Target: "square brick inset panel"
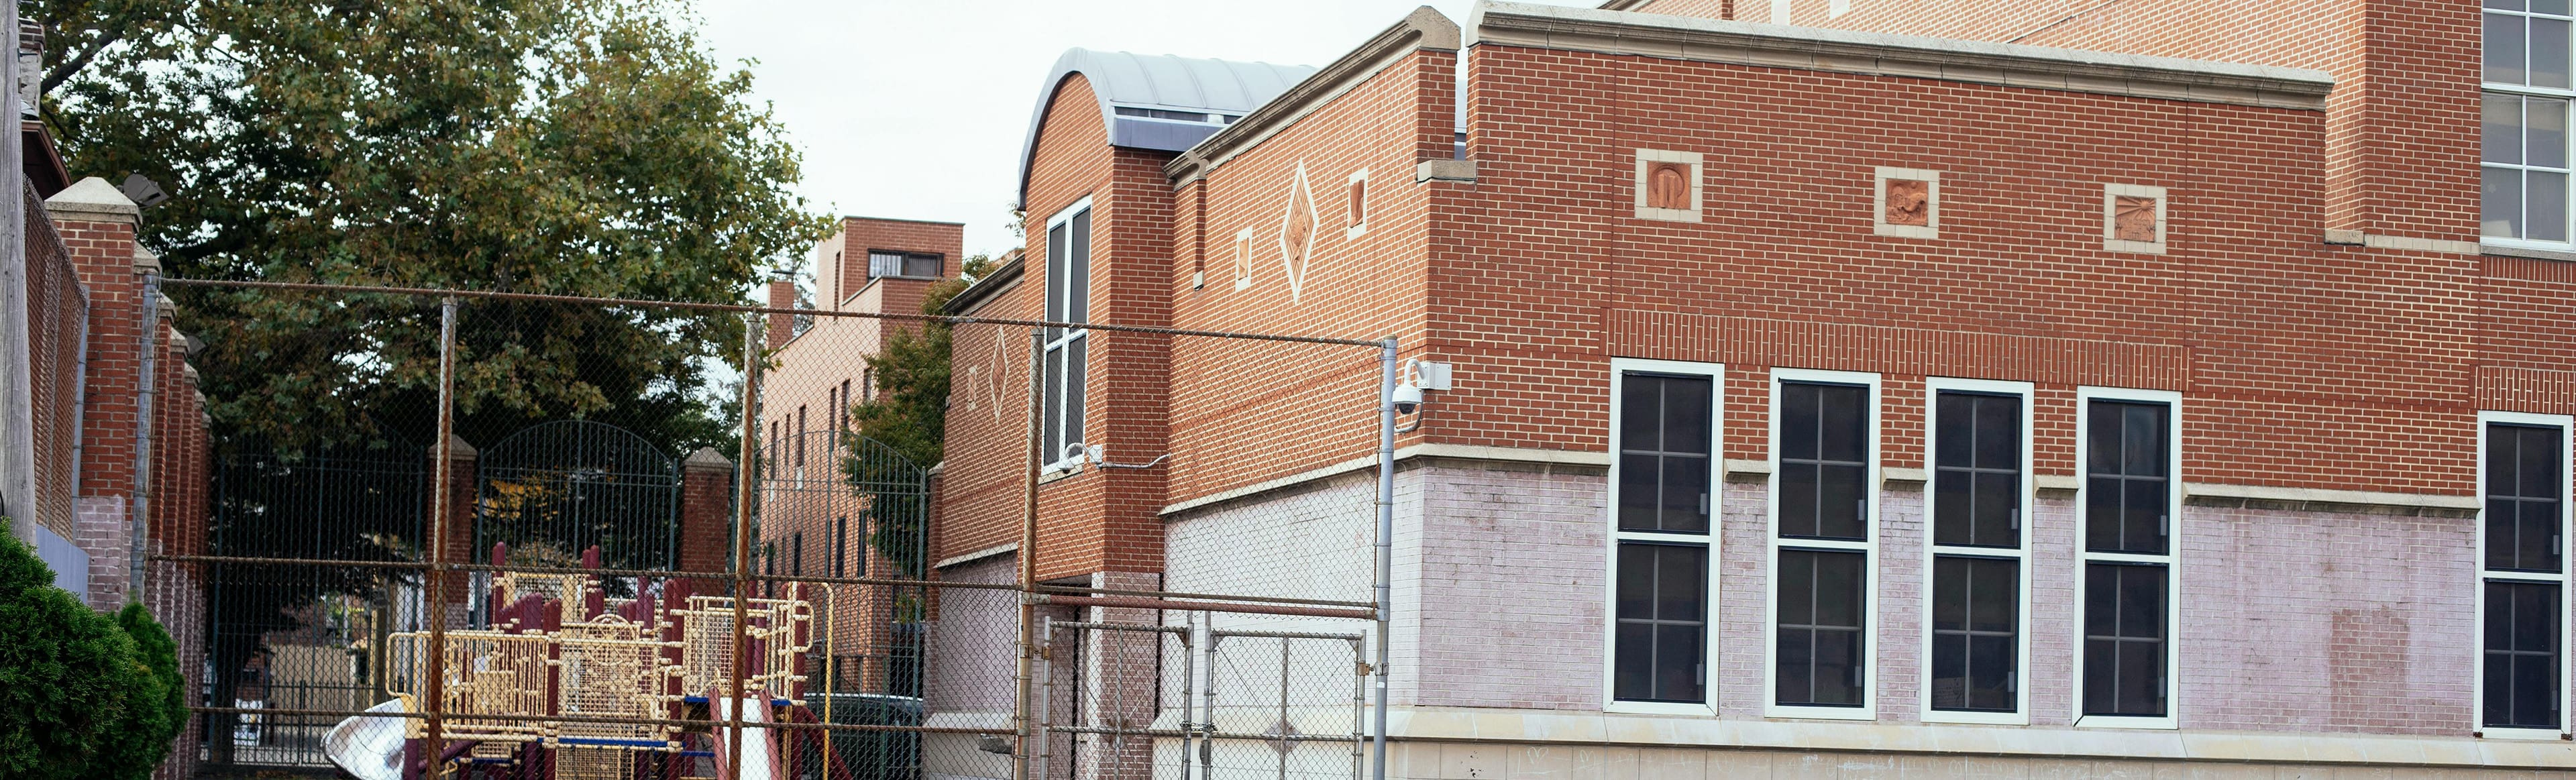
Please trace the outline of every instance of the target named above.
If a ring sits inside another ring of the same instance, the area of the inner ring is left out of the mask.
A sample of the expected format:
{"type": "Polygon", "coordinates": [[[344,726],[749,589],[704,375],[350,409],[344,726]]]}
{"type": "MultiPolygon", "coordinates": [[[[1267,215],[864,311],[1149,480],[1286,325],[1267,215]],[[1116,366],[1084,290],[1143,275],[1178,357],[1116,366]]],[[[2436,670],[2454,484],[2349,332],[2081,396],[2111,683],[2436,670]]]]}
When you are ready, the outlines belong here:
{"type": "Polygon", "coordinates": [[[1689,165],[1679,162],[1653,162],[1649,164],[1647,206],[1651,208],[1685,210],[1691,208],[1689,165]]]}
{"type": "Polygon", "coordinates": [[[1929,182],[1921,180],[1907,180],[1900,179],[1887,181],[1884,222],[1891,225],[1920,226],[1929,226],[1929,182]]]}
{"type": "Polygon", "coordinates": [[[2157,242],[2157,199],[2152,197],[2121,195],[2115,201],[2113,235],[2118,240],[2140,242],[2157,242]]]}

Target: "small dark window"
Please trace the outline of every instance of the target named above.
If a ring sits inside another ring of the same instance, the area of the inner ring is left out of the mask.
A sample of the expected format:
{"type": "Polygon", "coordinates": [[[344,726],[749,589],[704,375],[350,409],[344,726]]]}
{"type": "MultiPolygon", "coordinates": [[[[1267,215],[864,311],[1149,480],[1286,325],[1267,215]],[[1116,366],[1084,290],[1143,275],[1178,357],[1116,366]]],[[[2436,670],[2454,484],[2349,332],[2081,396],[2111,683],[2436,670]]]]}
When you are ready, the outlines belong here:
{"type": "Polygon", "coordinates": [[[849,519],[845,516],[836,517],[831,567],[831,576],[838,577],[846,576],[845,564],[848,556],[849,528],[849,519]]]}
{"type": "Polygon", "coordinates": [[[2485,598],[2483,709],[2481,721],[2485,727],[2560,729],[2561,611],[2561,590],[2557,583],[2487,580],[2485,598]]]}
{"type": "Polygon", "coordinates": [[[1785,537],[1860,541],[1865,539],[1869,425],[1867,387],[1835,384],[1784,383],[1780,386],[1779,469],[1779,535],[1785,537]]]}
{"type": "Polygon", "coordinates": [[[799,405],[796,420],[796,438],[790,445],[792,449],[794,460],[794,466],[801,468],[806,465],[806,434],[809,430],[807,408],[799,405]]]}
{"type": "Polygon", "coordinates": [[[1709,377],[1630,373],[1623,376],[1620,440],[1619,528],[1623,531],[1707,533],[1711,502],[1713,383],[1709,377]]]}
{"type": "Polygon", "coordinates": [[[2167,663],[2167,568],[2162,564],[2095,563],[2086,564],[2083,713],[2087,715],[2160,717],[2166,714],[2164,677],[2167,663]]]}
{"type": "Polygon", "coordinates": [[[1962,556],[1940,556],[1935,559],[1933,579],[1931,705],[1933,709],[2010,712],[2017,709],[2019,560],[1962,556]]]}
{"type": "Polygon", "coordinates": [[[939,277],[943,268],[943,256],[938,254],[881,250],[872,250],[869,254],[869,278],[893,276],[912,277],[939,277]]]}
{"type": "Polygon", "coordinates": [[[2169,404],[2108,401],[2093,401],[2089,407],[2085,501],[2086,547],[2089,551],[2160,555],[2166,554],[2171,506],[2169,404]]]}
{"type": "Polygon", "coordinates": [[[1862,702],[1864,659],[1862,655],[1865,607],[1865,552],[1784,549],[1779,551],[1778,629],[1774,671],[1776,702],[1782,705],[1836,706],[1858,707],[1862,702]]]}
{"type": "Polygon", "coordinates": [[[1639,701],[1704,702],[1708,553],[1706,546],[1623,543],[1619,545],[1613,692],[1616,699],[1639,701]]]}
{"type": "Polygon", "coordinates": [[[2022,474],[2021,398],[2012,396],[1943,392],[1938,395],[1934,492],[1934,543],[1956,546],[2019,547],[2022,474]]]}
{"type": "Polygon", "coordinates": [[[803,531],[797,531],[791,535],[791,553],[790,564],[791,574],[797,576],[803,576],[803,531]]]}
{"type": "Polygon", "coordinates": [[[2562,505],[2565,473],[2560,453],[2563,434],[2559,428],[2501,424],[2488,425],[2485,500],[2485,567],[2490,570],[2555,573],[2562,570],[2562,505]]]}

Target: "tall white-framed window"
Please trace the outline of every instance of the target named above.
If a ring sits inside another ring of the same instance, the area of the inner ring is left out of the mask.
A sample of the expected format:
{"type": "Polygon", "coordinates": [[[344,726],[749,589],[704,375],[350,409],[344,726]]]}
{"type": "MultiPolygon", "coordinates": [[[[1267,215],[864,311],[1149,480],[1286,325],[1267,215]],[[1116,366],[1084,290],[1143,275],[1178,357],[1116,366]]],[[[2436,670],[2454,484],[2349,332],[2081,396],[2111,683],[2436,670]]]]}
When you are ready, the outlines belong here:
{"type": "Polygon", "coordinates": [[[2079,553],[2075,722],[2079,727],[2175,728],[2180,587],[2179,555],[2181,492],[2179,424],[2182,397],[2171,391],[2078,387],[2079,553]]]}
{"type": "Polygon", "coordinates": [[[1875,719],[1873,620],[1877,589],[1878,419],[1880,376],[1869,373],[1776,368],[1772,370],[1769,510],[1769,594],[1766,605],[1767,652],[1764,699],[1766,716],[1862,720],[1875,719]]]}
{"type": "Polygon", "coordinates": [[[2025,725],[2029,722],[2028,690],[2023,681],[2029,662],[2030,567],[2027,520],[2031,515],[2031,383],[1929,377],[1926,382],[1925,438],[1929,473],[1925,558],[1924,681],[1920,705],[1925,721],[2025,725]]]}
{"type": "Polygon", "coordinates": [[[2570,104],[2576,96],[2576,82],[2571,82],[2570,28],[2576,21],[2568,0],[2484,0],[2481,238],[2491,244],[2558,249],[2570,249],[2570,104]]]}
{"type": "MultiPolygon", "coordinates": [[[[1052,461],[1050,469],[1068,468],[1076,459],[1065,457],[1066,445],[1084,442],[1087,327],[1049,328],[1045,331],[1042,398],[1043,451],[1052,461]]],[[[1047,220],[1044,319],[1055,322],[1087,323],[1091,250],[1091,200],[1085,197],[1047,220]]]]}
{"type": "Polygon", "coordinates": [[[2478,735],[2491,738],[2557,739],[2569,733],[2567,681],[2576,671],[2570,664],[2566,638],[2569,621],[2569,503],[2571,430],[2576,430],[2576,417],[2483,411],[2479,415],[2479,486],[2483,501],[2478,534],[2477,631],[2479,639],[2474,716],[2478,735]]]}
{"type": "Polygon", "coordinates": [[[1716,602],[1717,526],[1722,447],[1723,369],[1722,364],[1617,358],[1611,364],[1610,408],[1611,486],[1607,556],[1605,644],[1609,657],[1604,665],[1605,710],[1620,712],[1714,715],[1713,676],[1717,661],[1712,632],[1716,602]]]}

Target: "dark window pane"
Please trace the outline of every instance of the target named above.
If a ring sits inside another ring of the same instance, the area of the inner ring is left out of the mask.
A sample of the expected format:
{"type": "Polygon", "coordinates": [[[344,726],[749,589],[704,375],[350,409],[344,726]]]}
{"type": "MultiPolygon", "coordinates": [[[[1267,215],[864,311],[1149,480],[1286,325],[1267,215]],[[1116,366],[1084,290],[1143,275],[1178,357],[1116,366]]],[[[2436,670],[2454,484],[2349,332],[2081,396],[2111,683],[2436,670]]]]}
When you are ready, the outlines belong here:
{"type": "Polygon", "coordinates": [[[2018,547],[2019,478],[2017,474],[1984,472],[1976,475],[1973,518],[1974,525],[1973,544],[2006,547],[2018,547]]]}
{"type": "Polygon", "coordinates": [[[2163,480],[2131,478],[2123,481],[2122,538],[2121,550],[2140,554],[2162,554],[2165,550],[2165,533],[2170,507],[2167,486],[2163,480]]]}
{"type": "Polygon", "coordinates": [[[1941,393],[1937,405],[1936,437],[1938,441],[1935,466],[1973,466],[1974,447],[1972,396],[1955,393],[1941,393]]]}
{"type": "Polygon", "coordinates": [[[1777,703],[1793,705],[1858,706],[1861,700],[1863,658],[1861,648],[1865,622],[1865,555],[1857,552],[1802,550],[1782,550],[1778,611],[1779,619],[1774,685],[1777,703]]]}
{"type": "Polygon", "coordinates": [[[1852,386],[1820,386],[1820,437],[1819,450],[1823,459],[1850,462],[1865,462],[1867,453],[1867,443],[1871,425],[1867,411],[1867,388],[1852,386]]]}
{"type": "Polygon", "coordinates": [[[906,256],[903,273],[908,276],[921,277],[937,277],[941,275],[943,259],[940,255],[916,255],[906,256]]]}
{"type": "Polygon", "coordinates": [[[1662,381],[1650,375],[1630,374],[1623,378],[1620,413],[1621,417],[1620,435],[1622,451],[1660,451],[1662,423],[1662,381]]]}
{"type": "Polygon", "coordinates": [[[2564,20],[2534,18],[2530,21],[2529,34],[2530,77],[2532,86],[2559,89],[2564,89],[2570,86],[2570,42],[2569,23],[2564,20]]]}
{"type": "MultiPolygon", "coordinates": [[[[1057,225],[1048,231],[1045,314],[1048,320],[1062,321],[1064,317],[1064,293],[1066,286],[1068,259],[1068,228],[1064,225],[1057,225]]],[[[1055,339],[1057,331],[1049,330],[1048,339],[1055,339]]]]}
{"type": "Polygon", "coordinates": [[[1976,427],[1976,465],[1982,468],[2019,470],[2021,466],[2020,398],[2007,396],[1984,396],[1977,399],[1976,427]]]}
{"type": "Polygon", "coordinates": [[[2166,470],[2166,452],[2163,445],[2165,430],[2164,418],[2166,409],[2163,405],[2128,404],[2125,413],[2123,437],[2124,466],[2123,473],[2132,476],[2163,476],[2166,470]]]}
{"type": "Polygon", "coordinates": [[[2557,428],[2524,428],[2520,430],[2521,443],[2518,449],[2520,488],[2516,493],[2520,498],[2555,500],[2562,497],[2564,476],[2560,466],[2559,449],[2561,434],[2557,428]]]}
{"type": "Polygon", "coordinates": [[[1619,526],[1621,530],[1642,531],[1658,530],[1659,523],[1659,458],[1652,455],[1625,454],[1621,457],[1618,490],[1619,526]]]}
{"type": "Polygon", "coordinates": [[[2166,670],[2166,567],[2159,565],[2093,563],[2087,565],[2085,604],[2085,715],[2143,716],[2152,717],[2167,714],[2163,693],[2166,670]]]}
{"type": "Polygon", "coordinates": [[[1778,514],[1780,528],[1776,531],[1780,536],[1811,537],[1818,535],[1817,505],[1818,467],[1810,463],[1782,462],[1778,477],[1780,481],[1779,496],[1781,504],[1778,514]]]}
{"type": "Polygon", "coordinates": [[[1087,338],[1075,338],[1070,341],[1064,349],[1067,365],[1064,404],[1064,435],[1066,444],[1086,441],[1084,424],[1086,395],[1086,379],[1087,363],[1086,356],[1087,338]]]}
{"type": "Polygon", "coordinates": [[[1613,652],[1613,695],[1619,699],[1665,701],[1703,701],[1707,551],[1706,546],[1631,544],[1618,546],[1619,592],[1614,596],[1617,646],[1613,652]]]}
{"type": "Polygon", "coordinates": [[[1789,383],[1782,385],[1780,393],[1782,406],[1778,445],[1781,459],[1799,459],[1812,460],[1818,457],[1816,434],[1819,423],[1819,386],[1789,383]]]}
{"type": "Polygon", "coordinates": [[[1667,377],[1660,380],[1665,389],[1663,428],[1665,432],[1662,449],[1670,452],[1709,453],[1713,410],[1712,381],[1707,378],[1667,377]]]}
{"type": "Polygon", "coordinates": [[[2119,518],[2122,494],[2121,487],[2123,481],[2117,477],[2095,476],[2087,479],[2084,492],[2086,525],[2086,549],[2099,551],[2118,550],[2120,546],[2120,527],[2119,518]]]}
{"type": "Polygon", "coordinates": [[[2563,434],[2559,428],[2494,424],[2487,428],[2485,527],[2484,565],[2492,569],[2557,572],[2561,569],[2562,503],[2565,491],[2561,457],[2563,434]]]}
{"type": "Polygon", "coordinates": [[[1866,538],[1864,509],[1867,467],[1854,465],[1826,465],[1821,467],[1816,512],[1818,525],[1816,535],[1823,538],[1862,540],[1866,538]]]}
{"type": "Polygon", "coordinates": [[[1621,623],[1616,627],[1615,636],[1613,684],[1615,698],[1623,700],[1640,700],[1652,698],[1651,680],[1653,652],[1653,625],[1644,623],[1621,623]]]}
{"type": "Polygon", "coordinates": [[[1971,543],[1971,511],[1975,474],[1964,470],[1938,470],[1933,476],[1933,526],[1935,543],[1947,545],[1962,545],[1971,543]]]}
{"type": "Polygon", "coordinates": [[[1935,559],[1932,704],[1935,709],[2012,709],[2018,661],[2018,561],[1941,555],[1935,559]],[[1940,618],[1945,614],[1957,615],[1955,619],[1940,618]]]}
{"type": "Polygon", "coordinates": [[[1699,626],[1659,625],[1656,630],[1655,699],[1671,701],[1705,701],[1701,686],[1701,671],[1705,656],[1701,648],[1702,632],[1699,626]]]}
{"type": "Polygon", "coordinates": [[[1667,455],[1663,459],[1661,531],[1705,533],[1708,529],[1706,510],[1710,488],[1710,461],[1707,457],[1667,455]]]}
{"type": "Polygon", "coordinates": [[[1071,229],[1067,283],[1068,305],[1065,312],[1067,322],[1087,322],[1090,260],[1090,240],[1091,212],[1086,209],[1075,215],[1069,223],[1071,229]]]}
{"type": "Polygon", "coordinates": [[[1621,545],[1618,560],[1617,592],[1615,598],[1615,617],[1621,619],[1654,617],[1653,606],[1655,594],[1657,560],[1654,554],[1655,547],[1640,545],[1621,545]]]}
{"type": "Polygon", "coordinates": [[[2088,407],[2086,424],[2087,434],[2085,466],[2088,474],[2119,474],[2120,470],[2122,404],[2096,401],[2088,407]]]}
{"type": "Polygon", "coordinates": [[[1064,442],[1061,424],[1063,369],[1063,354],[1060,349],[1045,355],[1042,399],[1046,407],[1041,416],[1043,420],[1043,459],[1051,462],[1061,457],[1061,446],[1064,442]]]}

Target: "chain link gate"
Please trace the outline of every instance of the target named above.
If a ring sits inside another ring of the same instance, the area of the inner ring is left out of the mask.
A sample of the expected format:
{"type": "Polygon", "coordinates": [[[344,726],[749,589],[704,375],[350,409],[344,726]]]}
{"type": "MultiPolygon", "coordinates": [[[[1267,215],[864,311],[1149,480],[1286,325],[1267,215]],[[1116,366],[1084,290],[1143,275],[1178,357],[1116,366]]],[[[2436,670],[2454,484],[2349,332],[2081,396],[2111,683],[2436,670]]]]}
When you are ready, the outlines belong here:
{"type": "Polygon", "coordinates": [[[1188,613],[1182,625],[1045,620],[1045,662],[1040,670],[1042,747],[1033,762],[1034,778],[1093,780],[1277,780],[1361,777],[1365,766],[1365,638],[1361,633],[1273,631],[1209,627],[1208,613],[1188,613]]]}

